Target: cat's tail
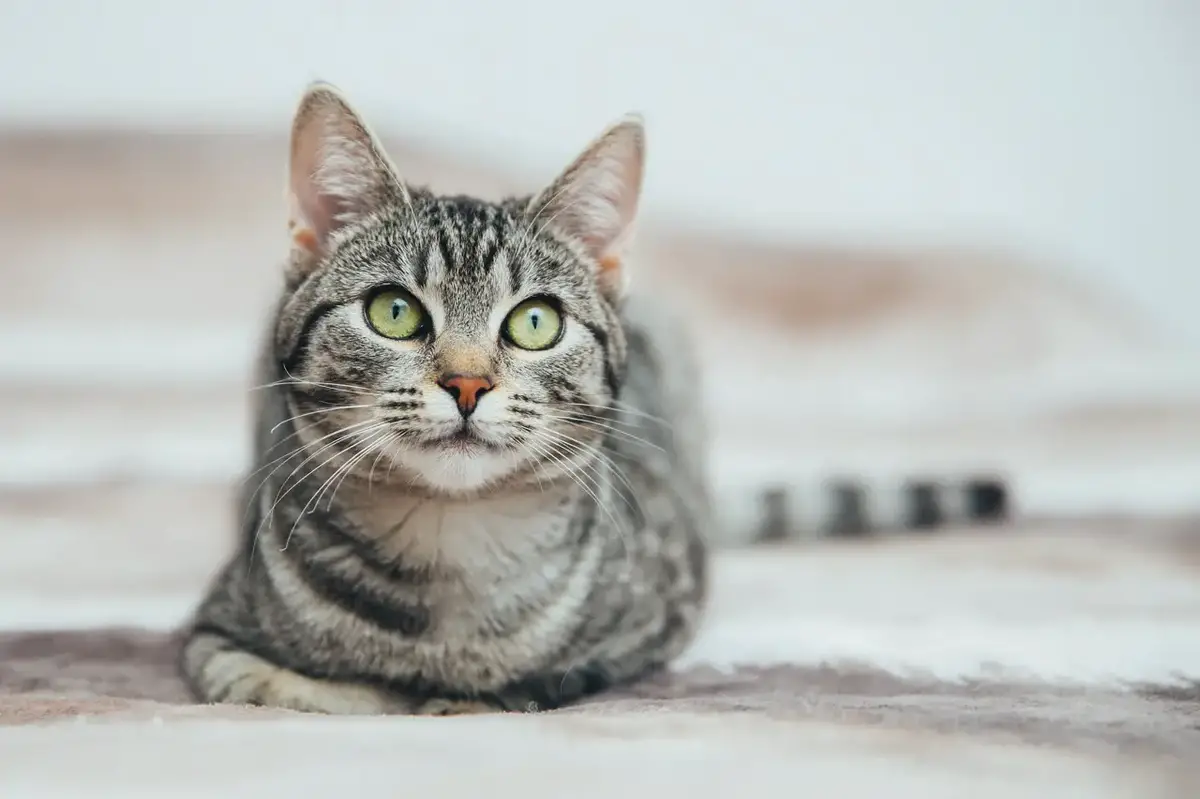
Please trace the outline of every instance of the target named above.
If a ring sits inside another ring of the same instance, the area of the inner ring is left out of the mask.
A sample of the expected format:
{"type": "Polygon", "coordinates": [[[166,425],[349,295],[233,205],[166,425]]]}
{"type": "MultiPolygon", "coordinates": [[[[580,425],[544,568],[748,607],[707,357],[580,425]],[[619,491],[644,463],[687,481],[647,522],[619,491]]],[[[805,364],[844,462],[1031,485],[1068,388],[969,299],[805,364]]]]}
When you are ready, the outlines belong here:
{"type": "Polygon", "coordinates": [[[1013,512],[1010,487],[1006,478],[984,474],[949,478],[921,477],[899,480],[872,480],[850,477],[836,477],[804,484],[783,482],[768,485],[740,486],[717,483],[713,495],[717,519],[714,546],[735,547],[763,543],[905,533],[934,533],[945,528],[1004,523],[1013,512]]]}

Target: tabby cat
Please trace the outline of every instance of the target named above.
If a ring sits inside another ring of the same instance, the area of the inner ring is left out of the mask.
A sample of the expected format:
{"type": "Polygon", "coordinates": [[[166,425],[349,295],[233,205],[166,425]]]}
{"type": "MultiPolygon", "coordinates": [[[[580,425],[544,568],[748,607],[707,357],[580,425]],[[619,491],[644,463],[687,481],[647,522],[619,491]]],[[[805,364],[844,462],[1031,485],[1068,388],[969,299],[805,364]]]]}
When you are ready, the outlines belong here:
{"type": "Polygon", "coordinates": [[[644,133],[640,120],[629,116],[603,133],[543,192],[494,203],[466,196],[443,196],[406,184],[364,121],[334,87],[310,86],[293,121],[288,185],[292,250],[260,365],[253,473],[246,482],[240,543],[211,586],[186,633],[180,668],[200,701],[256,704],[335,714],[444,714],[555,707],[664,666],[690,643],[702,618],[707,592],[706,542],[711,519],[698,381],[682,337],[659,308],[626,295],[626,257],[643,179],[644,133]]]}

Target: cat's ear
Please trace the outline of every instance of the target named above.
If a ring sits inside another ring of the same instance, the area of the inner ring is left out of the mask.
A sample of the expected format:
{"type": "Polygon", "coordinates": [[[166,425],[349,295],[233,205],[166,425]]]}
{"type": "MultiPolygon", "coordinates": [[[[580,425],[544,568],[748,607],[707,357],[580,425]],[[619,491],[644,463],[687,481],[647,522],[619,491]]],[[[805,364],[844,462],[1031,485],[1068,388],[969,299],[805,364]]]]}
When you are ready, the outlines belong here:
{"type": "Polygon", "coordinates": [[[318,257],[327,252],[331,237],[340,229],[374,210],[387,205],[408,204],[409,198],[401,179],[374,134],[337,89],[325,83],[314,83],[308,87],[297,109],[292,126],[287,187],[290,213],[289,224],[294,246],[318,257]]]}
{"type": "Polygon", "coordinates": [[[643,121],[640,116],[630,114],[610,127],[597,138],[544,190],[531,200],[528,210],[537,225],[555,229],[580,244],[599,266],[601,289],[613,295],[621,294],[626,282],[623,260],[632,237],[640,197],[645,155],[645,137],[643,121]]]}

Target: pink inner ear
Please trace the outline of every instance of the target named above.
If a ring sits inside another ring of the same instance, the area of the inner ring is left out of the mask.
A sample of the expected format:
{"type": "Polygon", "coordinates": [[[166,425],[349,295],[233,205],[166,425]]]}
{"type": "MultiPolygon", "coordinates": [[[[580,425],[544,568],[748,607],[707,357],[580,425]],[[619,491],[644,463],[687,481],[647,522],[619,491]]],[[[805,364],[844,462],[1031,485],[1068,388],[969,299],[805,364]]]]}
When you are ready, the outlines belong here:
{"type": "Polygon", "coordinates": [[[320,229],[322,212],[322,205],[311,180],[307,181],[298,180],[293,176],[291,187],[290,209],[288,226],[289,232],[295,245],[315,254],[319,254],[324,236],[327,232],[320,229]]]}
{"type": "Polygon", "coordinates": [[[296,222],[296,230],[307,229],[317,245],[321,245],[327,240],[343,209],[343,204],[338,198],[323,190],[318,179],[322,166],[323,148],[331,133],[329,120],[320,117],[315,111],[298,132],[293,144],[290,170],[291,189],[299,218],[296,222]]]}
{"type": "Polygon", "coordinates": [[[296,168],[304,171],[297,173],[308,177],[298,177],[293,180],[294,207],[293,234],[298,244],[314,251],[324,245],[352,204],[347,199],[322,190],[314,174],[317,170],[306,160],[296,168]]]}
{"type": "Polygon", "coordinates": [[[621,259],[635,218],[641,186],[642,165],[641,128],[625,124],[612,129],[574,161],[548,189],[548,207],[541,212],[579,241],[599,263],[602,275],[606,280],[619,282],[621,259]]]}
{"type": "Polygon", "coordinates": [[[312,215],[312,225],[319,238],[324,242],[335,227],[342,214],[346,209],[348,205],[343,199],[332,195],[320,192],[318,188],[314,183],[314,194],[313,203],[315,210],[312,215]]]}
{"type": "Polygon", "coordinates": [[[603,291],[611,295],[618,295],[623,292],[625,285],[622,259],[619,254],[614,253],[601,257],[598,261],[600,269],[598,276],[598,281],[603,291]]]}
{"type": "Polygon", "coordinates": [[[312,229],[306,226],[302,226],[292,225],[292,238],[295,245],[313,254],[317,254],[322,250],[321,245],[317,235],[312,229]]]}

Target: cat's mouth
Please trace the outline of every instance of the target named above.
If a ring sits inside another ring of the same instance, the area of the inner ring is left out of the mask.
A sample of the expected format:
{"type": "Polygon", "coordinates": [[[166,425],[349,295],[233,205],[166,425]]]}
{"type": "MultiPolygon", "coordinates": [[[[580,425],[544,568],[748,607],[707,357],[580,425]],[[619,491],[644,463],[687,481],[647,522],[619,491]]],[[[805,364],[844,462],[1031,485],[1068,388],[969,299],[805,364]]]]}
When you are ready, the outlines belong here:
{"type": "Polygon", "coordinates": [[[429,439],[421,443],[422,449],[446,452],[454,452],[464,454],[470,454],[485,451],[497,451],[503,449],[499,445],[485,438],[469,420],[465,420],[462,424],[451,433],[438,437],[429,439]]]}

